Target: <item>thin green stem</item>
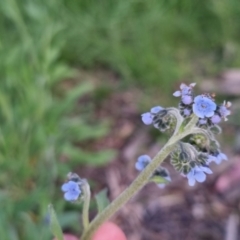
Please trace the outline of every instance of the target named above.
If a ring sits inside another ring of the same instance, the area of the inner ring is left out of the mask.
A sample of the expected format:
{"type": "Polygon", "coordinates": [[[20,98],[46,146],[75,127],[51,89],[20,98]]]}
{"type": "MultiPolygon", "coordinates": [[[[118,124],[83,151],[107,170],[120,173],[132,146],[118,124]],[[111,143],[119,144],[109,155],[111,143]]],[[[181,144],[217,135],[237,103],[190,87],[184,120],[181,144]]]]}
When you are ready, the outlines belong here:
{"type": "Polygon", "coordinates": [[[84,231],[88,228],[89,224],[89,207],[91,195],[90,188],[88,182],[84,179],[82,179],[83,182],[82,187],[84,200],[83,203],[83,208],[82,219],[84,231]]]}
{"type": "Polygon", "coordinates": [[[102,212],[91,222],[88,229],[84,233],[81,239],[84,240],[90,240],[94,232],[98,229],[101,224],[107,220],[117,211],[136,194],[148,181],[154,171],[164,160],[168,155],[174,148],[175,144],[178,140],[177,138],[174,142],[172,138],[168,141],[168,142],[159,152],[154,158],[151,162],[138,176],[134,181],[125,191],[121,193],[119,197],[117,198],[102,212]]]}
{"type": "Polygon", "coordinates": [[[191,119],[184,128],[184,130],[188,130],[191,129],[196,126],[196,125],[199,120],[199,118],[194,114],[192,114],[192,118],[191,119]]]}
{"type": "Polygon", "coordinates": [[[127,189],[123,192],[103,211],[98,215],[95,218],[90,224],[88,228],[84,232],[81,240],[91,240],[92,237],[95,231],[116,212],[127,202],[147,183],[155,170],[165,159],[174,149],[175,145],[183,138],[192,133],[192,130],[196,124],[197,119],[194,115],[188,124],[188,128],[185,128],[183,132],[179,133],[175,133],[169,140],[166,144],[157,154],[141,173],[138,176],[127,189]]]}

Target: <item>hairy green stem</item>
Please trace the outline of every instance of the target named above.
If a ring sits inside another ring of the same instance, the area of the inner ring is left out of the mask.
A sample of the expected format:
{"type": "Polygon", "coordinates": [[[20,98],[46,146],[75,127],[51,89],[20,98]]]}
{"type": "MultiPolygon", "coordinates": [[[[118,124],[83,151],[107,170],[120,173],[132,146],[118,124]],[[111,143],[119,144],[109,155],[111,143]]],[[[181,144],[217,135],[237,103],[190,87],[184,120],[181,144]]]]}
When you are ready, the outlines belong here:
{"type": "Polygon", "coordinates": [[[149,164],[138,176],[131,185],[114,200],[110,205],[93,220],[90,224],[88,229],[84,233],[81,239],[84,240],[90,240],[93,234],[99,227],[102,224],[107,220],[117,211],[128,201],[146,184],[156,168],[161,164],[168,155],[174,148],[175,144],[178,141],[171,141],[172,139],[171,138],[168,142],[159,152],[149,164]]]}
{"type": "Polygon", "coordinates": [[[88,228],[89,224],[89,207],[91,195],[90,188],[88,182],[84,179],[81,180],[84,181],[82,185],[83,195],[84,199],[83,204],[83,210],[82,217],[83,227],[85,231],[88,228]]]}
{"type": "Polygon", "coordinates": [[[108,207],[98,215],[95,218],[90,224],[88,228],[84,232],[81,240],[91,240],[92,237],[95,231],[116,212],[127,202],[147,183],[149,179],[152,175],[155,170],[165,159],[174,149],[175,145],[183,138],[192,133],[192,129],[193,129],[197,121],[196,117],[193,117],[188,124],[188,128],[185,128],[183,132],[179,133],[175,133],[169,140],[166,144],[157,154],[141,173],[138,176],[126,190],[121,193],[108,207]]]}

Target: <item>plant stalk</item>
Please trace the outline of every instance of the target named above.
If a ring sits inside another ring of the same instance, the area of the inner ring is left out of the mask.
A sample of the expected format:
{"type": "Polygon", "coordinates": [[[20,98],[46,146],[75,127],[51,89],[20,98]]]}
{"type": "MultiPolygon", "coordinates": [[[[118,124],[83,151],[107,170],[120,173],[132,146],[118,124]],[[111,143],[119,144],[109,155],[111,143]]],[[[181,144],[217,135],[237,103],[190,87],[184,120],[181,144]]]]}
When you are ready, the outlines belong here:
{"type": "Polygon", "coordinates": [[[88,228],[89,224],[89,207],[91,195],[90,188],[88,182],[84,179],[81,180],[85,182],[82,183],[83,197],[84,197],[83,206],[82,219],[84,231],[88,228]]]}
{"type": "Polygon", "coordinates": [[[152,175],[154,171],[163,161],[174,148],[175,144],[170,142],[170,139],[169,141],[159,152],[154,158],[147,166],[138,176],[127,189],[123,192],[103,211],[98,215],[96,217],[90,224],[88,229],[84,233],[81,239],[84,240],[90,240],[93,234],[99,227],[102,224],[107,220],[117,211],[136,194],[148,181],[149,179],[152,175]]]}
{"type": "Polygon", "coordinates": [[[88,228],[84,232],[81,240],[91,240],[94,233],[101,225],[105,222],[116,212],[126,203],[147,183],[149,179],[152,175],[155,170],[165,159],[174,149],[175,145],[183,138],[192,133],[192,129],[193,129],[196,123],[196,118],[195,117],[188,123],[189,128],[184,130],[182,133],[175,133],[169,140],[165,145],[157,154],[141,173],[137,177],[130,186],[125,189],[116,199],[99,214],[95,218],[90,224],[88,228]]]}

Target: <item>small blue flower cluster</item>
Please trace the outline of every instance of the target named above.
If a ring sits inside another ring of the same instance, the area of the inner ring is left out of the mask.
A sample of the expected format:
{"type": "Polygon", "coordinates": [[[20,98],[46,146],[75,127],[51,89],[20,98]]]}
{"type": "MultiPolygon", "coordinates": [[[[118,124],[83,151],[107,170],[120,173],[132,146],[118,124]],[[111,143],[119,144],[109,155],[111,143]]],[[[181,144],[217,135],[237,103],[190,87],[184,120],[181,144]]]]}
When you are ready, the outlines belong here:
{"type": "Polygon", "coordinates": [[[193,91],[193,87],[197,84],[193,83],[191,83],[188,87],[186,84],[182,83],[180,86],[180,91],[173,92],[173,96],[177,97],[181,96],[181,101],[179,105],[180,110],[182,115],[186,117],[190,116],[192,112],[197,116],[199,117],[199,125],[213,125],[217,124],[221,122],[221,119],[227,120],[227,116],[231,113],[229,109],[232,103],[224,101],[221,105],[217,106],[215,102],[213,97],[208,94],[200,95],[194,97],[193,91]]]}
{"type": "Polygon", "coordinates": [[[143,124],[150,125],[153,123],[154,117],[157,114],[161,111],[163,110],[163,108],[159,106],[154,106],[156,107],[151,108],[150,112],[144,113],[140,116],[142,116],[142,121],[145,123],[143,124]]]}
{"type": "Polygon", "coordinates": [[[83,193],[82,188],[81,190],[82,180],[77,174],[73,173],[69,173],[68,176],[68,182],[64,183],[61,188],[61,189],[64,193],[64,197],[66,201],[70,201],[73,202],[78,200],[83,193]]]}
{"type": "Polygon", "coordinates": [[[148,155],[143,155],[139,156],[137,161],[135,165],[135,168],[139,171],[141,171],[150,163],[151,159],[148,155]]]}
{"type": "MultiPolygon", "coordinates": [[[[196,84],[192,83],[189,85],[182,83],[179,90],[173,93],[174,97],[181,97],[181,100],[179,104],[179,113],[188,121],[194,114],[199,118],[195,128],[199,130],[199,134],[192,134],[189,139],[185,139],[186,142],[179,141],[175,149],[171,154],[171,162],[175,169],[180,172],[186,177],[187,177],[189,185],[192,186],[197,182],[204,182],[206,178],[206,174],[211,174],[212,172],[208,165],[212,162],[219,164],[224,160],[227,160],[227,156],[221,152],[219,144],[215,138],[215,134],[221,133],[221,129],[218,125],[222,119],[227,120],[227,116],[231,113],[229,109],[232,103],[224,101],[222,105],[217,105],[213,97],[208,94],[194,96],[193,89],[196,84]]],[[[177,123],[173,121],[173,115],[171,115],[172,108],[165,108],[158,106],[152,108],[150,111],[141,115],[143,123],[147,125],[153,124],[157,128],[162,131],[177,123]]],[[[148,155],[143,155],[138,158],[135,166],[137,170],[141,171],[150,163],[151,159],[148,155]]],[[[165,179],[169,181],[169,175],[165,175],[165,179]]],[[[178,117],[175,115],[175,121],[178,117]]],[[[157,175],[157,171],[153,174],[157,175]]]]}
{"type": "Polygon", "coordinates": [[[204,182],[206,179],[206,173],[208,174],[212,174],[212,172],[210,168],[209,167],[199,166],[196,166],[190,170],[190,172],[185,176],[188,178],[188,182],[190,186],[194,186],[196,181],[202,183],[200,182],[204,182]]]}
{"type": "Polygon", "coordinates": [[[175,124],[175,120],[170,112],[171,112],[171,109],[166,109],[162,107],[158,106],[154,106],[156,107],[151,108],[150,112],[143,113],[141,116],[144,123],[144,124],[148,125],[153,124],[154,127],[158,129],[162,132],[173,129],[175,124]]]}
{"type": "Polygon", "coordinates": [[[65,200],[68,201],[76,201],[81,193],[81,191],[79,187],[79,184],[73,181],[69,181],[69,182],[63,184],[61,189],[62,189],[63,192],[65,192],[64,195],[65,200]]]}
{"type": "MultiPolygon", "coordinates": [[[[166,184],[166,183],[171,181],[171,177],[170,177],[169,173],[166,168],[160,167],[157,169],[156,169],[149,181],[155,182],[159,188],[164,188],[166,184]]],[[[135,162],[135,167],[138,171],[142,171],[151,161],[152,159],[147,155],[143,155],[139,156],[136,163],[135,162]]]]}

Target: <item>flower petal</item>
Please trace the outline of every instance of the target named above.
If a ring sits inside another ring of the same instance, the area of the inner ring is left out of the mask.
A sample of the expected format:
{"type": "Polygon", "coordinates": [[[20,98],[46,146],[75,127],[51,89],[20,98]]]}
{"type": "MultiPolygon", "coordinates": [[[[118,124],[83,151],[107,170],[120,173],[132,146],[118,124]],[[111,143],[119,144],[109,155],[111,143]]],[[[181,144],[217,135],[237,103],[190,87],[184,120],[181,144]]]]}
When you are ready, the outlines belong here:
{"type": "Polygon", "coordinates": [[[196,181],[194,177],[192,178],[188,178],[188,182],[189,186],[194,186],[196,181]]]}
{"type": "Polygon", "coordinates": [[[64,183],[61,188],[62,191],[65,192],[69,190],[69,184],[68,183],[64,183]]]}
{"type": "Polygon", "coordinates": [[[181,82],[180,87],[181,91],[183,88],[188,87],[186,84],[182,83],[181,82]]]}
{"type": "Polygon", "coordinates": [[[141,162],[137,162],[135,163],[135,167],[138,171],[142,171],[144,168],[144,164],[141,162]]]}
{"type": "Polygon", "coordinates": [[[205,112],[205,116],[208,117],[212,117],[214,115],[214,111],[212,110],[208,112],[205,112]]]}
{"type": "Polygon", "coordinates": [[[69,182],[63,184],[61,188],[63,192],[69,191],[70,189],[75,188],[79,189],[79,187],[77,183],[73,181],[69,181],[69,182]]]}
{"type": "Polygon", "coordinates": [[[204,182],[206,180],[206,176],[204,172],[200,171],[198,171],[195,173],[195,177],[196,181],[200,182],[204,182]]]}
{"type": "Polygon", "coordinates": [[[74,201],[78,199],[79,193],[75,192],[77,193],[70,192],[66,192],[64,195],[65,200],[68,201],[74,201]]]}
{"type": "Polygon", "coordinates": [[[152,108],[151,108],[150,112],[153,113],[157,113],[163,109],[161,106],[156,106],[152,108]]]}
{"type": "Polygon", "coordinates": [[[204,173],[211,174],[213,173],[211,169],[208,167],[201,166],[200,168],[204,173]]]}
{"type": "Polygon", "coordinates": [[[175,91],[173,94],[173,96],[177,97],[181,96],[181,91],[175,91]]]}
{"type": "Polygon", "coordinates": [[[217,157],[213,156],[214,155],[209,155],[208,158],[207,162],[208,160],[208,164],[210,164],[212,162],[216,162],[217,161],[217,157]]]}
{"type": "Polygon", "coordinates": [[[212,116],[211,120],[213,124],[217,124],[221,122],[221,117],[218,115],[216,114],[212,116]]]}
{"type": "Polygon", "coordinates": [[[218,154],[220,155],[222,159],[227,161],[228,159],[228,157],[223,153],[218,154]]]}
{"type": "Polygon", "coordinates": [[[183,97],[182,95],[182,102],[186,105],[188,105],[192,103],[193,101],[192,97],[188,95],[184,95],[183,97]]]}
{"type": "Polygon", "coordinates": [[[193,169],[187,174],[188,182],[188,183],[190,186],[194,186],[195,184],[194,170],[193,169]]]}
{"type": "Polygon", "coordinates": [[[148,112],[141,115],[142,116],[142,120],[144,124],[148,125],[152,124],[152,120],[153,122],[151,113],[148,112]]]}
{"type": "Polygon", "coordinates": [[[199,111],[197,104],[193,104],[193,113],[200,118],[204,118],[205,117],[203,112],[199,111]]]}
{"type": "Polygon", "coordinates": [[[150,162],[151,160],[150,156],[146,155],[142,155],[138,157],[138,161],[141,162],[150,162]]]}
{"type": "Polygon", "coordinates": [[[183,113],[185,116],[189,116],[191,113],[192,112],[188,109],[185,109],[184,108],[183,113]]]}

